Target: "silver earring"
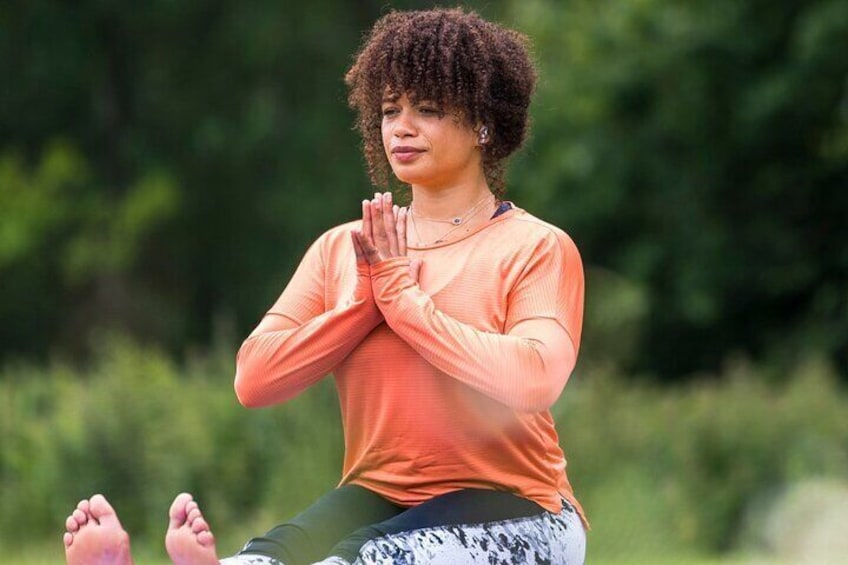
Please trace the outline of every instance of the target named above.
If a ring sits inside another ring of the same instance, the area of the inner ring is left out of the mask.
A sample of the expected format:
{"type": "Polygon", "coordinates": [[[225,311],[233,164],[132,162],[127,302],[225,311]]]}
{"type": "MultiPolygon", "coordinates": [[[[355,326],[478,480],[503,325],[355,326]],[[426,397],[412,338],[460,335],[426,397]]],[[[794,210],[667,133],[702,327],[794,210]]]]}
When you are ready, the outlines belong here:
{"type": "Polygon", "coordinates": [[[486,125],[480,127],[478,138],[478,143],[481,145],[485,145],[489,140],[489,131],[486,125]]]}

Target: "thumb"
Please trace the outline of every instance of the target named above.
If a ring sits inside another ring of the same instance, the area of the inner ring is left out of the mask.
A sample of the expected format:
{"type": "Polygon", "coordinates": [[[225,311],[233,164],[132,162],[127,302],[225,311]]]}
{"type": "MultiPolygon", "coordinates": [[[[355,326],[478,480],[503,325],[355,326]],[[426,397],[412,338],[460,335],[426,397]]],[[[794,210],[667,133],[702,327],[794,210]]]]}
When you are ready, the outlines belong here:
{"type": "Polygon", "coordinates": [[[409,266],[409,274],[417,284],[419,281],[420,270],[424,262],[420,259],[412,259],[409,266]]]}
{"type": "Polygon", "coordinates": [[[350,233],[357,263],[367,263],[366,257],[360,237],[358,232],[352,230],[350,233]]]}

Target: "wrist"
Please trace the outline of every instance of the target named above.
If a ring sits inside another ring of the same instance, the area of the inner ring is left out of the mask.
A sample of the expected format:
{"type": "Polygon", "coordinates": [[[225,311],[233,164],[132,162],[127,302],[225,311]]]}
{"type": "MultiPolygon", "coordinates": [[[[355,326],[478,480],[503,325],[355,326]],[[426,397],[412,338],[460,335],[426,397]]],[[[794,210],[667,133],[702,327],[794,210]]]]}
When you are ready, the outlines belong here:
{"type": "Polygon", "coordinates": [[[367,264],[358,264],[356,270],[356,282],[351,299],[354,304],[370,304],[376,309],[372,288],[370,266],[367,264]]]}
{"type": "Polygon", "coordinates": [[[385,308],[394,306],[400,294],[405,290],[416,285],[416,280],[409,274],[411,259],[405,256],[391,258],[371,266],[371,288],[374,301],[381,311],[385,308]]]}

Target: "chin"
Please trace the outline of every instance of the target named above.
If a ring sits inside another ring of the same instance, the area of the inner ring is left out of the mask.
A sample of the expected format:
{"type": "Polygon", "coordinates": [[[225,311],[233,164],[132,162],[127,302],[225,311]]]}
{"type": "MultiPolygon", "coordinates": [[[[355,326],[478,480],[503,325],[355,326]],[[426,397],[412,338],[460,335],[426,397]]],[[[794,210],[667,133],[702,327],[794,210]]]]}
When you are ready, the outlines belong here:
{"type": "Polygon", "coordinates": [[[393,170],[394,175],[396,179],[402,183],[411,185],[418,182],[422,181],[421,175],[417,175],[409,174],[409,172],[404,173],[403,171],[399,172],[395,170],[393,170]]]}

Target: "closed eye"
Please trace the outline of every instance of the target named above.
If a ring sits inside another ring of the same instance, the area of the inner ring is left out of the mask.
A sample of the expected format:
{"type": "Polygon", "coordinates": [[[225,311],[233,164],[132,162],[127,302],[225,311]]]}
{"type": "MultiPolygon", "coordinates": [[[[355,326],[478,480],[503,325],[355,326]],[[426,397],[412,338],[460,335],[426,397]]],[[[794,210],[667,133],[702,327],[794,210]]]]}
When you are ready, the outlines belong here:
{"type": "Polygon", "coordinates": [[[443,113],[438,107],[426,105],[418,106],[418,110],[422,115],[431,116],[437,116],[442,117],[443,113]]]}

